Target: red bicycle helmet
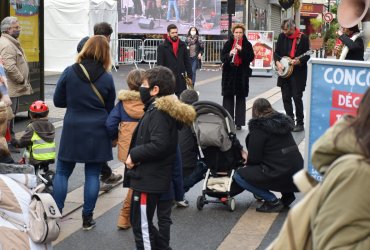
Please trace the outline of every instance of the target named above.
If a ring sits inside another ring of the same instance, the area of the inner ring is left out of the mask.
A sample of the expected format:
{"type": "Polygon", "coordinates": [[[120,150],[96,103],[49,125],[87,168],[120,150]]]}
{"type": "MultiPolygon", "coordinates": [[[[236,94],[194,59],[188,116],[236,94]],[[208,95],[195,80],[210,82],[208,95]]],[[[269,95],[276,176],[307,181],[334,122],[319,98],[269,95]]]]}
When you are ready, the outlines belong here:
{"type": "Polygon", "coordinates": [[[29,110],[30,114],[32,115],[47,116],[49,109],[47,105],[44,101],[38,100],[37,100],[30,105],[29,110]]]}

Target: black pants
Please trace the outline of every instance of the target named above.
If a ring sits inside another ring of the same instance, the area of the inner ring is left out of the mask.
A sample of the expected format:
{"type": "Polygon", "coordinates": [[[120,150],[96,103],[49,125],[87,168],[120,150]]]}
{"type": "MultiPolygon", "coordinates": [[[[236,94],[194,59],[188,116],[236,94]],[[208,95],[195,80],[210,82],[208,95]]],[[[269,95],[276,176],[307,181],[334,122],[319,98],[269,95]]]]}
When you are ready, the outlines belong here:
{"type": "Polygon", "coordinates": [[[287,81],[282,84],[281,88],[284,107],[286,114],[293,119],[293,122],[295,119],[293,111],[292,99],[292,97],[295,105],[296,123],[298,125],[304,125],[303,100],[302,101],[303,93],[303,92],[298,90],[297,85],[298,84],[291,79],[288,79],[287,81]]]}
{"type": "Polygon", "coordinates": [[[223,107],[229,112],[231,116],[235,121],[236,126],[245,126],[246,114],[246,106],[245,97],[236,96],[223,96],[223,107]]]}
{"type": "Polygon", "coordinates": [[[112,172],[112,170],[107,163],[108,162],[104,163],[101,171],[101,179],[103,180],[107,179],[111,176],[112,172]]]}
{"type": "Polygon", "coordinates": [[[144,193],[134,190],[131,201],[130,220],[132,227],[135,239],[136,245],[137,250],[150,249],[157,250],[165,250],[169,248],[165,239],[161,235],[158,230],[153,224],[153,218],[159,199],[159,194],[144,193]]]}
{"type": "Polygon", "coordinates": [[[170,240],[170,228],[172,224],[171,216],[173,200],[160,200],[158,203],[157,207],[157,211],[158,225],[160,235],[162,236],[168,246],[169,246],[170,240]]]}

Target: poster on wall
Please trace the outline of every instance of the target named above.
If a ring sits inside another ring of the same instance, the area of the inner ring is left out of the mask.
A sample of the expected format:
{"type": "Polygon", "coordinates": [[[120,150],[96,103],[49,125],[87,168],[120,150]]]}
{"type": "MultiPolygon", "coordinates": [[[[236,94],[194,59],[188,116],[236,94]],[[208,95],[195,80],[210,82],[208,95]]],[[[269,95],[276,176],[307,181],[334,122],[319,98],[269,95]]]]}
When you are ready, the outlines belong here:
{"type": "Polygon", "coordinates": [[[10,15],[18,18],[21,29],[19,41],[25,53],[28,62],[39,62],[39,0],[10,0],[10,15]]]}
{"type": "Polygon", "coordinates": [[[249,30],[251,31],[247,31],[247,37],[248,39],[251,43],[253,47],[255,58],[253,62],[251,64],[251,68],[254,69],[272,69],[273,59],[273,50],[274,52],[273,43],[274,32],[272,31],[257,31],[249,30]]]}
{"type": "Polygon", "coordinates": [[[326,130],[345,114],[349,114],[356,115],[357,110],[364,92],[370,87],[370,64],[363,62],[358,62],[345,60],[311,59],[309,63],[308,81],[307,85],[308,89],[308,107],[306,108],[307,116],[307,124],[305,137],[306,141],[305,159],[310,159],[305,162],[305,167],[312,176],[320,181],[322,177],[313,167],[310,158],[312,145],[326,130]]]}
{"type": "Polygon", "coordinates": [[[144,34],[167,34],[167,26],[172,23],[178,27],[179,34],[187,34],[188,30],[193,26],[197,27],[201,35],[220,35],[221,0],[118,0],[118,32],[121,33],[144,34]]]}

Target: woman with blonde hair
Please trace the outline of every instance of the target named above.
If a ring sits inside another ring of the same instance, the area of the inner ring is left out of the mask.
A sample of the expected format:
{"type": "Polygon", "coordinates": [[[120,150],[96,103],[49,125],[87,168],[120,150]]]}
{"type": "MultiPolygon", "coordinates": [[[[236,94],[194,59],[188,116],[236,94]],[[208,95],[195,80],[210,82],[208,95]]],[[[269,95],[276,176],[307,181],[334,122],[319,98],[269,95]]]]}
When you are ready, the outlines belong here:
{"type": "Polygon", "coordinates": [[[61,212],[64,206],[68,188],[68,180],[74,169],[76,163],[85,163],[84,203],[82,213],[83,221],[83,230],[91,230],[95,225],[93,218],[93,213],[98,195],[99,189],[99,177],[103,163],[113,159],[112,152],[112,144],[105,125],[108,115],[114,106],[115,96],[115,88],[112,76],[109,72],[111,68],[111,60],[109,46],[106,36],[97,35],[88,39],[82,50],[77,57],[76,63],[66,68],[58,81],[54,95],[54,106],[61,108],[66,108],[66,112],[63,123],[63,128],[61,137],[54,183],[54,197],[61,212]]]}

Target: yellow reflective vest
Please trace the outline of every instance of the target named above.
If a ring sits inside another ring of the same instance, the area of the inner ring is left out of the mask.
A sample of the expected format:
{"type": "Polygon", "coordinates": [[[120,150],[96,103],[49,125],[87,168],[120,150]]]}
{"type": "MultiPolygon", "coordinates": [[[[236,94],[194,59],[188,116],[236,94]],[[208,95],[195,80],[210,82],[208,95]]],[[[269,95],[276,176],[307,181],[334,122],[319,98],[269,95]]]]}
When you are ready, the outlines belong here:
{"type": "Polygon", "coordinates": [[[32,152],[32,156],[35,160],[44,161],[49,160],[53,160],[57,157],[56,156],[55,142],[47,142],[40,138],[36,132],[34,131],[31,139],[32,143],[31,152],[32,152]]]}

